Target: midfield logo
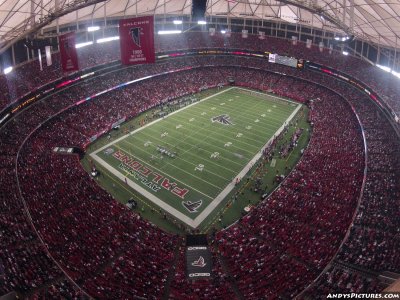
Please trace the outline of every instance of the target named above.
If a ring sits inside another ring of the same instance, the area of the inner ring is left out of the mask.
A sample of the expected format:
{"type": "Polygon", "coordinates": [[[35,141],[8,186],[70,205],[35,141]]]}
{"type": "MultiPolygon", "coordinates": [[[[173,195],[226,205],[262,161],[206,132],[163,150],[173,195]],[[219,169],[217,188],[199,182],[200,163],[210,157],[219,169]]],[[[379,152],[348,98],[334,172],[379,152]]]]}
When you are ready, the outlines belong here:
{"type": "Polygon", "coordinates": [[[134,27],[129,30],[130,35],[135,44],[139,47],[141,47],[140,35],[144,33],[142,33],[142,28],[140,27],[134,27]]]}
{"type": "Polygon", "coordinates": [[[198,200],[198,201],[192,203],[191,201],[182,202],[182,204],[189,212],[193,213],[197,212],[197,210],[202,204],[202,200],[198,200]]]}
{"type": "Polygon", "coordinates": [[[230,116],[226,114],[221,114],[223,115],[216,116],[212,118],[211,119],[211,120],[213,123],[216,122],[220,123],[224,125],[234,125],[230,118],[230,116]]]}
{"type": "Polygon", "coordinates": [[[201,255],[198,259],[199,260],[194,260],[196,261],[192,262],[192,266],[199,267],[203,268],[204,266],[205,268],[206,264],[204,259],[201,255]]]}

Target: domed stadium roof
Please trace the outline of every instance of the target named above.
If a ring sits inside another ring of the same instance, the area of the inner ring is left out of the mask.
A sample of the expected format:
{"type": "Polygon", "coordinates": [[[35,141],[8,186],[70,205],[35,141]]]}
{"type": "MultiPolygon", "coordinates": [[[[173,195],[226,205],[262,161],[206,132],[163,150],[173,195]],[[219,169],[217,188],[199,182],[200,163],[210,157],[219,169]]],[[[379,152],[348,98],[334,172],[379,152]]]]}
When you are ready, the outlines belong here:
{"type": "MultiPolygon", "coordinates": [[[[232,18],[241,18],[283,22],[304,25],[348,35],[353,35],[363,40],[388,47],[400,48],[400,0],[286,0],[281,1],[269,0],[207,0],[206,16],[214,16],[232,18]]],[[[17,39],[25,34],[35,32],[40,28],[66,24],[95,19],[116,18],[127,16],[156,14],[161,16],[182,15],[190,15],[192,8],[192,0],[51,0],[0,0],[0,47],[4,49],[17,39]]]]}

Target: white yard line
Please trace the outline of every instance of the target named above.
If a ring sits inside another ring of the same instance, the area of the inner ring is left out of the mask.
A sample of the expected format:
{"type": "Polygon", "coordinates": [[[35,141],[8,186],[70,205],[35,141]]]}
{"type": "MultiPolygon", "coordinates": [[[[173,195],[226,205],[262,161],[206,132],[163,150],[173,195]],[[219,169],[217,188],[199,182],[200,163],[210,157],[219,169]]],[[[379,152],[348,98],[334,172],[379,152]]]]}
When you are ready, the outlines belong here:
{"type": "MultiPolygon", "coordinates": [[[[117,139],[102,147],[94,152],[93,153],[95,154],[112,145],[116,143],[130,135],[132,135],[154,124],[163,120],[163,118],[159,118],[125,135],[117,139]]],[[[222,93],[224,93],[233,89],[235,88],[233,87],[227,89],[210,96],[209,96],[194,103],[188,105],[173,112],[164,117],[167,118],[179,112],[197,104],[216,96],[222,93]]]]}
{"type": "MultiPolygon", "coordinates": [[[[259,142],[257,141],[247,137],[244,135],[240,138],[243,140],[238,140],[236,136],[237,132],[227,132],[227,134],[226,135],[222,134],[217,131],[213,131],[212,134],[217,136],[215,136],[215,137],[211,135],[201,135],[204,136],[208,139],[216,141],[217,142],[224,143],[226,143],[221,141],[224,139],[227,141],[235,141],[237,144],[231,146],[238,149],[251,155],[252,155],[257,148],[250,143],[253,142],[259,142]],[[250,151],[240,147],[236,145],[238,144],[242,144],[255,148],[254,151],[250,151]],[[248,141],[249,142],[244,141],[245,137],[248,141]],[[222,137],[219,140],[218,136],[222,137]]],[[[224,147],[213,144],[206,141],[201,141],[206,144],[214,146],[221,149],[225,149],[226,150],[224,147]]],[[[243,128],[242,132],[247,134],[247,129],[243,128]]],[[[175,139],[179,138],[173,137],[171,138],[175,139]]],[[[230,162],[234,163],[236,162],[232,161],[230,162]]],[[[152,130],[154,129],[149,129],[152,130]]]]}
{"type": "MultiPolygon", "coordinates": [[[[197,190],[178,179],[172,176],[166,172],[161,169],[151,165],[142,159],[134,155],[131,155],[131,156],[149,166],[149,167],[154,169],[158,171],[177,181],[191,188],[204,195],[207,195],[197,190]]],[[[171,164],[172,163],[168,163],[168,165],[170,165],[175,168],[193,177],[194,177],[215,188],[218,190],[222,190],[222,188],[207,181],[180,168],[171,164]]],[[[129,151],[120,146],[115,145],[115,147],[116,147],[124,151],[125,152],[129,153],[129,151]]],[[[208,196],[211,200],[213,198],[209,196],[208,196]]]]}
{"type": "MultiPolygon", "coordinates": [[[[200,191],[181,181],[172,176],[165,172],[152,165],[151,164],[151,168],[152,168],[165,175],[166,175],[170,178],[174,179],[175,181],[179,182],[201,194],[210,199],[214,199],[212,197],[200,191]]],[[[106,162],[96,154],[92,153],[90,156],[99,161],[106,162]]],[[[134,158],[144,163],[145,164],[150,166],[149,164],[137,157],[132,155],[134,158]]],[[[127,151],[118,146],[115,146],[118,148],[124,151],[124,152],[128,152],[127,151]]],[[[110,165],[107,163],[108,167],[109,166],[111,167],[109,168],[116,169],[110,165]]],[[[121,173],[123,176],[123,178],[127,177],[121,173]]],[[[119,172],[121,171],[116,170],[119,172]]]]}
{"type": "Polygon", "coordinates": [[[273,98],[275,98],[279,100],[288,102],[292,104],[299,105],[299,103],[293,101],[277,96],[273,95],[269,93],[263,93],[247,89],[246,88],[236,87],[236,89],[242,90],[253,93],[259,94],[263,96],[267,96],[273,98]]]}
{"type": "MultiPolygon", "coordinates": [[[[106,169],[123,182],[126,180],[127,184],[132,188],[155,204],[163,209],[173,216],[190,226],[194,228],[194,223],[193,219],[184,214],[160,199],[153,194],[142,187],[121,173],[113,167],[106,162],[96,154],[92,153],[91,156],[97,161],[103,165],[106,169]]],[[[213,199],[199,191],[197,191],[207,197],[213,199]]],[[[187,183],[186,186],[191,187],[187,185],[187,183]]]]}
{"type": "MultiPolygon", "coordinates": [[[[237,132],[240,131],[247,134],[241,138],[246,139],[250,142],[240,141],[248,146],[249,143],[257,143],[260,141],[252,138],[253,137],[245,136],[248,135],[255,136],[259,137],[259,134],[258,134],[253,131],[249,130],[244,127],[240,127],[238,126],[234,128],[237,132]]],[[[254,120],[246,120],[248,125],[254,126],[254,129],[260,131],[260,129],[263,129],[272,130],[278,126],[276,125],[269,125],[266,121],[270,120],[266,118],[264,121],[262,117],[260,117],[264,123],[260,122],[255,124],[254,120]],[[259,127],[258,129],[255,127],[259,127]]],[[[221,136],[225,137],[227,136],[222,133],[225,132],[228,134],[236,134],[227,128],[220,127],[218,131],[212,133],[221,136]]],[[[205,118],[205,121],[210,121],[210,118],[205,118]]],[[[205,117],[201,116],[200,115],[199,119],[203,119],[205,117]]],[[[187,122],[182,120],[181,122],[187,122]]],[[[249,145],[252,146],[252,144],[249,145]]]]}
{"type": "MultiPolygon", "coordinates": [[[[179,156],[176,156],[175,159],[181,160],[193,165],[196,166],[196,165],[182,158],[182,154],[187,154],[201,159],[205,159],[204,158],[192,152],[189,151],[193,148],[190,149],[185,151],[181,153],[179,153],[179,156]]],[[[238,171],[227,168],[224,166],[214,161],[209,160],[212,164],[218,167],[234,173],[238,171]]],[[[170,143],[166,143],[166,141],[153,137],[155,136],[145,135],[143,134],[144,136],[171,146],[172,147],[174,146],[170,143]]],[[[142,142],[146,141],[136,136],[136,139],[142,142]]],[[[211,154],[214,152],[203,149],[202,150],[211,154]]],[[[219,147],[220,148],[232,154],[234,154],[231,152],[226,150],[225,148],[219,147]]],[[[185,144],[192,146],[194,145],[191,143],[185,142],[185,144]]],[[[176,138],[173,139],[183,142],[183,140],[180,140],[176,138]]],[[[126,142],[132,145],[133,144],[127,141],[123,141],[121,142],[126,142]]],[[[234,161],[227,159],[225,160],[227,160],[233,163],[234,163],[234,161]]],[[[173,138],[171,135],[169,138],[173,138]]],[[[221,160],[224,157],[220,157],[221,160]]],[[[212,144],[207,143],[211,146],[212,144]]],[[[237,163],[237,164],[241,166],[242,165],[237,163]]],[[[146,153],[148,153],[147,150],[146,153]]]]}
{"type": "MultiPolygon", "coordinates": [[[[97,155],[97,153],[130,136],[162,120],[162,117],[149,123],[107,144],[90,154],[93,159],[97,161],[107,168],[111,173],[122,181],[126,180],[128,185],[145,197],[175,217],[193,228],[197,228],[204,220],[225,198],[233,189],[236,186],[234,181],[230,182],[217,196],[215,199],[192,187],[185,183],[183,184],[210,199],[213,199],[211,203],[194,219],[192,219],[160,199],[153,194],[137,184],[117,170],[97,155]]],[[[280,134],[284,128],[298,112],[302,105],[289,100],[267,94],[259,93],[259,94],[296,104],[296,108],[284,123],[260,150],[248,163],[236,177],[243,178],[255,163],[259,160],[262,155],[262,150],[270,144],[274,137],[280,134]]],[[[205,98],[175,111],[167,115],[166,118],[194,105],[233,89],[239,89],[254,93],[258,93],[247,89],[232,87],[205,98]]],[[[164,174],[177,181],[182,183],[181,181],[158,169],[153,166],[150,167],[164,174]]]]}
{"type": "MultiPolygon", "coordinates": [[[[256,126],[264,128],[267,127],[267,128],[276,127],[276,126],[281,124],[282,117],[279,120],[271,116],[272,112],[267,115],[266,114],[266,118],[261,117],[261,115],[257,116],[258,115],[253,115],[251,118],[236,116],[239,120],[247,122],[253,126],[256,126]],[[258,118],[264,121],[269,120],[267,121],[273,120],[276,125],[270,125],[269,122],[266,124],[259,124],[254,122],[254,118],[258,118]]],[[[238,109],[228,108],[227,110],[221,109],[219,108],[220,111],[225,111],[225,113],[229,113],[229,111],[232,111],[237,113],[240,112],[240,114],[245,115],[245,114],[249,115],[250,114],[246,112],[246,109],[238,109]]],[[[199,117],[197,114],[196,118],[203,119],[209,122],[211,113],[206,116],[202,116],[201,113],[199,117]]],[[[259,103],[250,107],[253,109],[263,105],[263,104],[260,100],[259,103]]],[[[221,128],[219,129],[227,132],[231,132],[229,129],[225,128],[221,128]]],[[[183,115],[188,112],[185,112],[178,117],[184,119],[186,118],[183,115]]],[[[256,141],[256,140],[249,138],[248,137],[249,140],[256,141]]],[[[290,110],[293,111],[293,107],[291,107],[290,110]]],[[[287,115],[287,113],[283,113],[283,115],[287,115]]],[[[214,115],[219,113],[215,112],[214,115]]],[[[236,128],[239,130],[242,128],[236,128]]],[[[246,105],[242,105],[240,107],[244,106],[246,105]]],[[[199,110],[199,112],[201,111],[203,110],[199,110]]],[[[244,127],[243,130],[245,129],[244,127]]]]}
{"type": "MultiPolygon", "coordinates": [[[[253,101],[259,102],[251,107],[253,109],[262,105],[266,111],[264,112],[269,114],[268,117],[276,123],[281,124],[282,117],[275,118],[272,114],[281,115],[285,115],[294,109],[293,106],[289,106],[281,104],[275,108],[273,107],[269,108],[265,108],[266,103],[260,102],[261,98],[254,96],[252,96],[253,101]],[[268,109],[271,109],[271,112],[268,112],[268,109]],[[272,110],[279,110],[279,112],[274,111],[272,110]]],[[[248,103],[244,102],[242,106],[234,102],[230,102],[225,106],[219,106],[221,105],[214,104],[216,108],[213,112],[218,110],[227,112],[231,111],[239,114],[245,116],[247,115],[246,119],[252,119],[255,117],[260,117],[260,115],[256,115],[252,113],[247,111],[248,103]],[[228,105],[234,105],[233,107],[228,105]]],[[[194,107],[193,110],[200,112],[204,111],[204,108],[198,107],[194,107]]],[[[275,101],[271,103],[276,103],[276,101],[275,101]]],[[[213,98],[210,102],[214,100],[213,98]]],[[[209,116],[210,113],[206,115],[209,116]]],[[[265,100],[269,101],[266,98],[265,100]]],[[[245,97],[245,95],[242,96],[245,97]]]]}
{"type": "MultiPolygon", "coordinates": [[[[260,115],[254,114],[244,111],[240,108],[238,109],[227,106],[219,106],[217,107],[219,111],[223,111],[226,113],[234,112],[235,113],[241,113],[239,114],[242,116],[238,116],[234,119],[242,117],[241,118],[242,122],[245,117],[247,119],[243,121],[249,121],[255,118],[264,118],[260,116],[262,115],[260,110],[260,115]],[[225,109],[223,109],[227,107],[229,108],[225,109]]],[[[267,115],[268,119],[273,121],[273,123],[280,124],[282,119],[282,115],[286,115],[291,111],[294,109],[291,105],[287,112],[285,111],[282,113],[278,113],[275,111],[272,110],[280,110],[283,111],[281,105],[280,107],[272,108],[272,109],[269,113],[267,108],[265,114],[267,115]],[[276,118],[272,115],[277,115],[281,116],[281,117],[276,118]]],[[[201,112],[204,110],[195,106],[192,110],[196,110],[196,113],[201,112]]],[[[256,107],[261,106],[266,103],[259,103],[252,108],[256,107]]],[[[206,118],[211,115],[207,113],[207,117],[200,114],[201,117],[206,118]]],[[[261,98],[255,98],[258,100],[255,100],[260,102],[261,98]]],[[[184,112],[182,115],[186,114],[188,112],[184,112]]],[[[217,111],[217,109],[212,112],[217,111]]],[[[245,106],[247,105],[242,105],[245,106]]]]}
{"type": "MultiPolygon", "coordinates": [[[[235,181],[231,181],[225,188],[202,212],[195,218],[193,224],[195,228],[199,226],[204,220],[225,198],[235,187],[235,181]]],[[[291,120],[297,113],[301,107],[301,104],[296,104],[298,105],[296,108],[283,124],[270,139],[250,161],[236,177],[243,178],[256,162],[261,158],[263,150],[271,143],[274,137],[279,135],[283,130],[286,125],[288,125],[291,120]]]]}
{"type": "MultiPolygon", "coordinates": [[[[215,147],[230,153],[230,154],[234,155],[235,152],[228,150],[224,147],[214,144],[210,143],[205,140],[201,142],[214,147],[215,147]]],[[[173,139],[182,143],[184,143],[188,145],[193,146],[193,144],[189,142],[184,142],[184,140],[180,140],[179,138],[171,136],[167,138],[173,139]]],[[[249,151],[241,148],[233,144],[229,147],[236,148],[244,152],[250,153],[250,155],[253,155],[254,151],[249,151]]],[[[147,134],[141,133],[145,136],[164,143],[166,142],[164,141],[154,137],[147,134]]],[[[219,157],[232,163],[241,166],[243,165],[234,161],[224,157],[219,157]]],[[[206,137],[217,141],[222,143],[226,143],[225,142],[221,142],[221,139],[216,139],[212,138],[209,136],[206,137]]],[[[202,150],[211,154],[214,152],[204,149],[202,150]]],[[[231,140],[237,142],[237,140],[235,140],[232,136],[231,140]]],[[[189,150],[187,150],[180,154],[181,155],[186,152],[189,150]]],[[[189,154],[197,156],[196,155],[192,153],[189,154]]],[[[166,143],[169,144],[171,143],[166,143]]]]}
{"type": "MultiPolygon", "coordinates": [[[[255,127],[257,126],[263,128],[271,130],[272,128],[270,127],[274,127],[276,128],[278,126],[268,125],[266,123],[262,124],[258,124],[253,121],[255,120],[247,120],[248,124],[250,124],[255,127]]],[[[212,133],[217,135],[226,137],[227,136],[222,133],[225,132],[228,134],[236,134],[227,128],[220,127],[218,131],[212,133]]],[[[236,133],[240,132],[240,131],[248,133],[253,136],[258,136],[254,132],[250,132],[244,127],[241,128],[237,126],[237,127],[233,128],[238,131],[236,133]]],[[[259,142],[259,141],[248,136],[244,136],[241,138],[249,140],[247,141],[249,142],[242,141],[242,143],[246,144],[259,142]]],[[[202,116],[198,117],[198,118],[202,120],[204,118],[206,122],[210,122],[210,118],[206,118],[202,116]]],[[[180,122],[187,122],[184,120],[180,120],[180,122]]]]}
{"type": "MultiPolygon", "coordinates": [[[[142,195],[166,211],[191,227],[195,228],[193,224],[193,219],[187,216],[168,204],[157,197],[124,175],[97,155],[101,151],[124,139],[129,136],[134,134],[162,120],[162,117],[149,123],[107,144],[90,154],[90,156],[101,164],[111,173],[122,181],[127,180],[128,185],[134,189],[142,195]]],[[[205,98],[197,102],[191,104],[175,111],[171,113],[164,118],[166,118],[192,106],[215,96],[233,89],[232,87],[205,98]]],[[[210,199],[214,199],[206,194],[194,188],[187,184],[183,183],[186,186],[190,188],[204,196],[210,199]]],[[[168,174],[169,177],[177,181],[181,182],[173,177],[168,174]]],[[[158,170],[162,173],[167,175],[164,171],[158,170]]]]}
{"type": "MultiPolygon", "coordinates": [[[[169,161],[163,166],[160,168],[162,169],[167,166],[170,165],[186,173],[188,173],[187,172],[179,168],[174,165],[172,165],[172,162],[176,160],[180,160],[185,162],[195,167],[197,166],[197,165],[180,157],[181,156],[186,152],[183,152],[183,153],[176,156],[174,160],[169,161]]],[[[204,172],[207,172],[217,177],[226,181],[230,179],[228,179],[226,178],[221,176],[221,175],[214,173],[206,169],[205,168],[204,172]]],[[[220,189],[222,188],[216,186],[209,182],[196,176],[193,177],[195,177],[202,181],[220,189]]],[[[147,154],[152,155],[152,153],[145,150],[141,148],[137,148],[137,150],[139,150],[147,154]]],[[[132,146],[134,147],[134,144],[131,143],[126,140],[125,141],[121,141],[127,143],[132,146]]],[[[133,155],[132,156],[136,158],[138,157],[134,155],[133,155]]],[[[123,151],[127,152],[129,151],[125,150],[123,151]]]]}

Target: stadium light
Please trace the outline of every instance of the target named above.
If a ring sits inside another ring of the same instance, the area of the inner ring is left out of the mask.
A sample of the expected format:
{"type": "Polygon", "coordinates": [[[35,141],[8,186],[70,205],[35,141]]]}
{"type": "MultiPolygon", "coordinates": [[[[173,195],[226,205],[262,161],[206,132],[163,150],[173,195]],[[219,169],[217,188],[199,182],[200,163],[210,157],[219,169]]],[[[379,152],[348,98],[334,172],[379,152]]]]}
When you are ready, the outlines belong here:
{"type": "Polygon", "coordinates": [[[13,67],[11,66],[9,67],[8,67],[3,70],[4,72],[4,74],[6,74],[10,73],[13,69],[13,67]]]}
{"type": "Polygon", "coordinates": [[[389,67],[377,64],[376,65],[376,66],[383,70],[387,72],[391,72],[391,68],[389,68],[389,67]]]}
{"type": "Polygon", "coordinates": [[[350,53],[346,51],[343,51],[342,54],[346,56],[350,53]]]}
{"type": "Polygon", "coordinates": [[[103,38],[97,40],[96,43],[103,43],[116,40],[119,40],[119,36],[115,36],[111,37],[103,38]]]}
{"type": "Polygon", "coordinates": [[[91,42],[87,42],[75,44],[75,48],[78,49],[86,46],[94,44],[93,43],[93,41],[89,41],[91,42]]]}
{"type": "Polygon", "coordinates": [[[203,20],[199,20],[197,23],[199,24],[197,25],[206,25],[207,23],[207,22],[203,20]]]}
{"type": "Polygon", "coordinates": [[[178,25],[182,24],[183,23],[182,20],[173,20],[173,24],[178,25]]]}
{"type": "Polygon", "coordinates": [[[400,79],[400,72],[397,72],[392,70],[391,72],[392,74],[400,79]]]}
{"type": "Polygon", "coordinates": [[[91,32],[99,30],[101,28],[98,26],[89,26],[87,29],[88,32],[91,32]]]}
{"type": "Polygon", "coordinates": [[[351,37],[347,36],[342,37],[336,36],[335,35],[334,40],[344,42],[350,39],[350,38],[351,37]]]}
{"type": "Polygon", "coordinates": [[[179,34],[183,32],[180,30],[161,30],[157,32],[159,33],[157,34],[161,35],[174,34],[179,34]]]}

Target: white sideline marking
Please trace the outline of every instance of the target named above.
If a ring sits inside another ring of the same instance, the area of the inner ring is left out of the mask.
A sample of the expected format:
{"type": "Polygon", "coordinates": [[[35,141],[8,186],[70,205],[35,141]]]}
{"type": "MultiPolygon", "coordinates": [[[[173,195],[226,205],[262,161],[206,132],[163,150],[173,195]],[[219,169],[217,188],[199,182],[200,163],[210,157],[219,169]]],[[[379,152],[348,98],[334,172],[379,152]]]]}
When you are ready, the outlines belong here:
{"type": "MultiPolygon", "coordinates": [[[[149,123],[107,144],[90,154],[93,159],[97,161],[107,168],[110,172],[122,181],[127,181],[128,185],[145,197],[166,211],[170,214],[193,228],[197,228],[204,220],[224,199],[233,189],[235,186],[235,180],[229,183],[210,203],[195,219],[190,218],[165,202],[161,200],[153,194],[131,180],[101,158],[96,154],[99,152],[126,138],[127,136],[132,135],[162,120],[164,118],[160,118],[149,123]]],[[[279,97],[267,94],[259,93],[259,94],[296,104],[297,107],[270,139],[257,153],[239,173],[235,178],[240,177],[242,179],[251,168],[260,158],[264,149],[272,142],[273,138],[281,133],[284,128],[297,113],[302,105],[279,97]]],[[[239,89],[254,93],[258,93],[250,90],[234,87],[232,87],[188,105],[173,112],[164,117],[166,118],[192,106],[221,94],[229,91],[233,89],[239,89]]],[[[206,195],[191,187],[185,183],[186,186],[204,195],[206,195]]],[[[170,177],[174,179],[172,176],[168,175],[170,177]]],[[[238,98],[240,96],[234,96],[238,98]]]]}
{"type": "MultiPolygon", "coordinates": [[[[183,184],[201,194],[210,199],[212,199],[212,197],[196,189],[172,176],[158,168],[150,164],[138,157],[133,155],[130,155],[134,158],[140,161],[145,164],[170,178],[174,179],[174,180],[183,184]]],[[[127,150],[119,146],[117,146],[115,147],[126,153],[130,153],[127,150]]],[[[98,154],[94,155],[100,159],[102,159],[96,155],[98,154]]],[[[214,187],[216,187],[215,185],[214,187]]],[[[219,189],[221,189],[220,187],[219,189]]]]}
{"type": "MultiPolygon", "coordinates": [[[[202,181],[207,184],[212,186],[221,191],[221,187],[215,185],[209,182],[208,181],[198,177],[172,164],[171,165],[172,161],[170,162],[166,162],[168,163],[160,168],[163,168],[168,165],[178,169],[183,172],[195,177],[196,178],[202,181]]],[[[207,172],[208,172],[224,180],[228,180],[228,179],[221,176],[212,172],[207,170],[207,172]]],[[[160,169],[157,171],[161,172],[177,181],[179,181],[180,180],[174,178],[164,171],[160,169]]],[[[133,157],[145,163],[151,167],[153,167],[154,166],[147,163],[138,157],[134,155],[130,155],[133,157]]],[[[176,159],[179,159],[189,164],[194,165],[196,165],[195,164],[179,157],[176,157],[176,159]]],[[[125,152],[129,153],[128,150],[122,147],[118,146],[115,147],[119,148],[125,152]]],[[[146,154],[150,154],[152,153],[145,150],[139,149],[143,152],[148,153],[146,154]]],[[[127,141],[123,141],[130,145],[134,146],[133,144],[127,141]]],[[[186,185],[187,184],[181,181],[180,182],[186,185]]]]}
{"type": "Polygon", "coordinates": [[[126,180],[127,184],[149,200],[169,213],[190,226],[193,226],[193,220],[189,217],[179,211],[165,202],[160,200],[160,199],[133,181],[128,177],[123,175],[117,170],[95,154],[90,154],[93,158],[104,166],[109,171],[123,182],[126,180]]]}
{"type": "Polygon", "coordinates": [[[244,88],[236,87],[236,89],[242,90],[253,93],[259,94],[263,96],[267,96],[273,98],[275,98],[281,101],[285,101],[295,105],[299,105],[299,103],[277,96],[273,95],[269,93],[263,93],[251,90],[244,88]]]}
{"type": "MultiPolygon", "coordinates": [[[[233,189],[235,186],[235,180],[231,181],[225,188],[198,216],[194,219],[193,226],[191,226],[195,228],[201,224],[204,220],[223,200],[233,189]]],[[[243,178],[246,174],[251,168],[260,158],[264,149],[271,143],[274,137],[279,135],[283,130],[284,128],[297,113],[302,105],[299,103],[297,107],[282,125],[264,146],[257,153],[242,170],[236,177],[243,178]]]]}
{"type": "MultiPolygon", "coordinates": [[[[159,118],[139,128],[138,128],[131,132],[117,139],[102,147],[94,152],[95,154],[112,145],[115,143],[119,142],[120,140],[124,139],[128,136],[140,131],[148,127],[149,126],[154,124],[162,120],[163,120],[163,118],[159,118]]],[[[188,105],[173,112],[164,117],[167,118],[171,116],[196,104],[202,102],[222,93],[223,93],[231,90],[235,88],[233,87],[227,89],[210,96],[188,105]]]]}
{"type": "MultiPolygon", "coordinates": [[[[133,181],[128,177],[124,175],[97,155],[98,153],[131,135],[144,129],[153,124],[158,122],[162,120],[162,117],[149,123],[107,144],[95,151],[90,154],[91,157],[105,167],[111,173],[122,181],[127,180],[127,184],[138,192],[145,197],[166,211],[173,216],[190,226],[194,228],[193,223],[193,219],[187,216],[165,202],[161,200],[153,194],[142,187],[133,181]]],[[[232,87],[200,100],[200,101],[191,104],[175,111],[169,114],[164,118],[166,118],[179,112],[198,103],[202,102],[219,94],[235,89],[232,87]]],[[[199,191],[184,183],[184,185],[198,192],[208,198],[212,199],[213,198],[199,191]]],[[[164,174],[175,180],[173,177],[166,173],[161,171],[164,174]]],[[[152,165],[150,166],[156,170],[152,165]]]]}
{"type": "MultiPolygon", "coordinates": [[[[184,161],[188,163],[193,164],[192,162],[189,162],[181,157],[183,153],[184,154],[189,153],[189,155],[194,156],[198,158],[203,159],[204,158],[192,152],[190,152],[193,148],[193,146],[197,146],[190,143],[186,142],[185,143],[192,146],[191,148],[185,151],[175,158],[184,161]]],[[[225,166],[214,163],[213,162],[214,165],[234,173],[235,171],[226,167],[225,166]]],[[[222,158],[232,163],[237,163],[235,164],[242,165],[235,162],[227,158],[222,158]]],[[[151,138],[155,140],[160,141],[160,140],[153,136],[151,138]]],[[[142,141],[146,139],[141,139],[138,137],[135,138],[140,141],[142,141]]],[[[212,151],[210,151],[203,149],[205,152],[212,153],[212,151]]],[[[128,143],[132,145],[133,144],[127,141],[122,141],[128,143]]],[[[215,146],[215,145],[208,143],[206,144],[211,145],[215,146]]],[[[219,148],[224,149],[221,147],[217,146],[215,147],[219,148]]],[[[145,135],[146,138],[149,135],[145,135]]],[[[184,140],[181,140],[181,142],[184,142],[184,140]]],[[[176,138],[174,138],[177,140],[180,140],[176,138]]],[[[146,152],[146,153],[151,154],[151,153],[146,152]]],[[[215,173],[209,172],[213,174],[215,173]]],[[[241,149],[238,147],[237,147],[237,148],[241,149]]],[[[233,152],[228,152],[231,153],[233,152]]]]}
{"type": "MultiPolygon", "coordinates": [[[[215,147],[220,149],[224,149],[223,147],[216,144],[211,141],[209,142],[205,140],[204,139],[203,143],[214,146],[215,147]]],[[[186,144],[188,145],[195,146],[191,143],[186,141],[185,139],[181,140],[179,138],[170,136],[172,137],[170,138],[186,144]]],[[[236,145],[231,146],[239,150],[252,154],[254,153],[254,151],[250,151],[246,149],[240,147],[236,145]]],[[[151,138],[158,141],[163,141],[152,135],[142,133],[142,135],[146,138],[151,138]]],[[[227,160],[234,164],[241,165],[239,166],[243,165],[232,160],[223,157],[223,159],[227,160]]],[[[215,141],[220,143],[221,139],[216,138],[209,136],[207,137],[215,141]]],[[[202,158],[201,157],[193,153],[190,153],[190,155],[195,156],[202,158]]],[[[212,153],[212,151],[203,149],[205,152],[212,153]]],[[[140,141],[144,140],[137,137],[135,138],[140,141]]],[[[179,154],[181,155],[184,153],[188,152],[188,149],[184,152],[179,154]]],[[[233,150],[228,152],[232,154],[234,154],[233,150]]],[[[152,129],[147,130],[152,132],[152,129]]],[[[170,144],[172,143],[167,143],[168,144],[172,145],[170,144]]]]}

